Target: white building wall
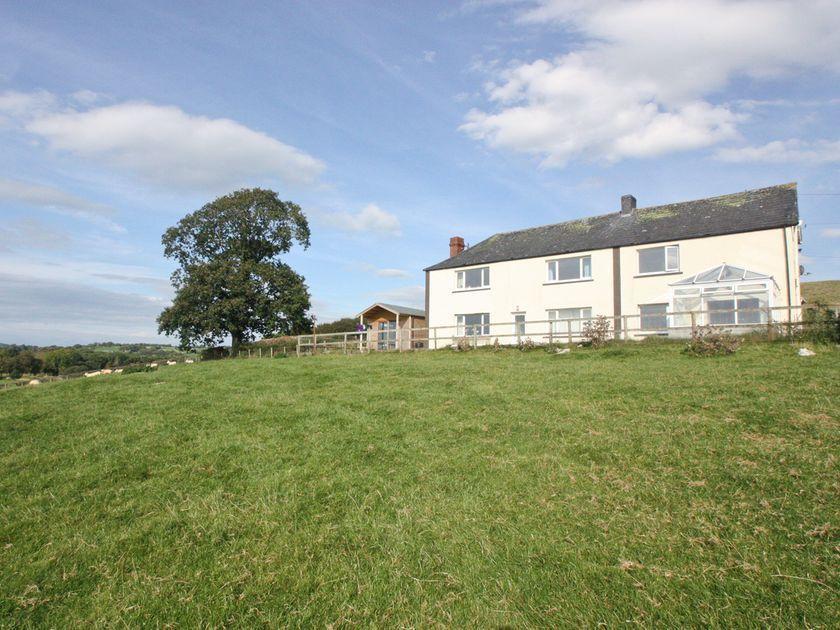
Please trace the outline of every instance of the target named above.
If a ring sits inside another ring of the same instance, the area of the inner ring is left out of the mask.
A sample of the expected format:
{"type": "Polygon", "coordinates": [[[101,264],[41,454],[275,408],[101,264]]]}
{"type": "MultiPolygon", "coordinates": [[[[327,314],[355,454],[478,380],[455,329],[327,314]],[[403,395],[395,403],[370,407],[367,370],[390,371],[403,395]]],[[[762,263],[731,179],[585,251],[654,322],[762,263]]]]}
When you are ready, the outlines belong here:
{"type": "MultiPolygon", "coordinates": [[[[591,307],[593,316],[614,314],[613,251],[609,248],[560,256],[543,257],[432,271],[428,275],[429,327],[452,326],[448,332],[440,331],[441,335],[455,335],[456,314],[489,313],[492,326],[489,337],[513,333],[514,313],[524,313],[526,321],[546,320],[548,309],[591,307]],[[547,283],[547,262],[552,259],[590,255],[592,259],[592,280],[557,283],[547,283]],[[485,266],[490,267],[490,288],[460,290],[456,289],[456,271],[485,266]]],[[[670,284],[688,276],[725,263],[772,275],[780,288],[772,299],[775,306],[788,305],[786,277],[791,283],[792,304],[799,305],[798,257],[797,228],[793,227],[620,248],[621,280],[621,312],[628,315],[638,314],[640,304],[666,303],[670,301],[670,284]],[[680,245],[680,272],[645,276],[639,276],[638,249],[671,244],[680,245]],[[788,268],[785,259],[785,240],[788,244],[788,268]]],[[[639,326],[637,321],[630,323],[631,328],[639,326]]],[[[512,342],[511,337],[500,342],[512,342]]]]}

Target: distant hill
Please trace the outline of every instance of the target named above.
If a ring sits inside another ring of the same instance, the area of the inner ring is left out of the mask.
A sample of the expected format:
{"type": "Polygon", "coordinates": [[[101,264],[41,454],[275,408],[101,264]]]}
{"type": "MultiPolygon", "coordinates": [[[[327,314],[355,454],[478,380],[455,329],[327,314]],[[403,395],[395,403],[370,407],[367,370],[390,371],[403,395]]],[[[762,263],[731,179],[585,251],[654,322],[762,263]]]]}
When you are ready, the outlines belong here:
{"type": "Polygon", "coordinates": [[[825,281],[821,281],[803,282],[801,286],[801,294],[806,303],[812,304],[816,302],[820,302],[826,304],[840,304],[840,280],[829,280],[825,281]]]}

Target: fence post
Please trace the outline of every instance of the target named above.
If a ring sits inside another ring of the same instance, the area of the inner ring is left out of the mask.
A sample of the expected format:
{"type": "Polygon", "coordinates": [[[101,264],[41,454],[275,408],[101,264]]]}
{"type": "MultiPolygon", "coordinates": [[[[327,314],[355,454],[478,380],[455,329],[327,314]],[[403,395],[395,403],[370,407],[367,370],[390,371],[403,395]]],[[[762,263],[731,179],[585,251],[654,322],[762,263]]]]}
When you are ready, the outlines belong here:
{"type": "Polygon", "coordinates": [[[270,349],[270,358],[273,358],[273,346],[271,346],[270,349]]]}
{"type": "MultiPolygon", "coordinates": [[[[567,331],[568,343],[571,345],[573,342],[572,329],[571,320],[567,319],[566,322],[567,331]]],[[[552,325],[551,322],[550,325],[552,325]]]]}
{"type": "Polygon", "coordinates": [[[772,309],[770,306],[766,306],[767,328],[767,332],[768,340],[773,340],[775,337],[775,331],[773,325],[772,309]]]}
{"type": "Polygon", "coordinates": [[[624,340],[626,341],[629,339],[628,328],[628,316],[624,314],[621,318],[622,328],[622,332],[624,340]]]}
{"type": "Polygon", "coordinates": [[[437,328],[434,328],[433,331],[434,349],[436,350],[438,349],[437,344],[437,328]]]}
{"type": "Polygon", "coordinates": [[[343,338],[343,354],[347,355],[347,334],[345,331],[343,338]]]}
{"type": "Polygon", "coordinates": [[[396,335],[396,341],[397,349],[400,353],[402,351],[401,334],[401,330],[397,322],[396,335]]]}
{"type": "Polygon", "coordinates": [[[262,358],[262,347],[260,347],[259,350],[259,358],[262,358]]]}
{"type": "Polygon", "coordinates": [[[296,342],[296,355],[299,359],[300,355],[300,347],[301,337],[297,335],[296,342]]]}
{"type": "Polygon", "coordinates": [[[553,346],[553,326],[550,322],[549,327],[549,347],[553,346]]]}
{"type": "Polygon", "coordinates": [[[690,314],[691,324],[691,332],[692,336],[694,336],[696,332],[696,313],[692,310],[690,314]]]}

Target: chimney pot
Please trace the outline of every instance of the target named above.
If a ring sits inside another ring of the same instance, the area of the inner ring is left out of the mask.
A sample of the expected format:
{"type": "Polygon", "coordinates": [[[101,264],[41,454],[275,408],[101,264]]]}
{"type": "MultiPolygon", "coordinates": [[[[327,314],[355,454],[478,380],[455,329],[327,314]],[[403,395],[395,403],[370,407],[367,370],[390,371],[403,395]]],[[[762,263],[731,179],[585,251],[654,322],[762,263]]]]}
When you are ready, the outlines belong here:
{"type": "Polygon", "coordinates": [[[455,236],[450,238],[449,246],[450,250],[450,258],[455,256],[459,254],[464,251],[465,247],[464,239],[459,236],[455,236]]]}
{"type": "Polygon", "coordinates": [[[621,205],[620,216],[628,216],[633,213],[636,208],[637,200],[633,195],[623,195],[621,198],[621,205]]]}

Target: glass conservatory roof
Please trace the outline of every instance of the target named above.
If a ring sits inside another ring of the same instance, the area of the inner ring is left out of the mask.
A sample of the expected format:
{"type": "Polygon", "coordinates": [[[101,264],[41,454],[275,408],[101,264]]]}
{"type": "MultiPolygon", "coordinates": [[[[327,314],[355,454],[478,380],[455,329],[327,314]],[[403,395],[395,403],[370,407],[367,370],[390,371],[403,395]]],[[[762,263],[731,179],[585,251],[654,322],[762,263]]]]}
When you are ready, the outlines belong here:
{"type": "Polygon", "coordinates": [[[724,264],[688,277],[672,284],[671,286],[681,286],[698,284],[739,281],[744,280],[752,280],[769,279],[773,277],[766,274],[754,272],[746,269],[724,263],[724,264]]]}

